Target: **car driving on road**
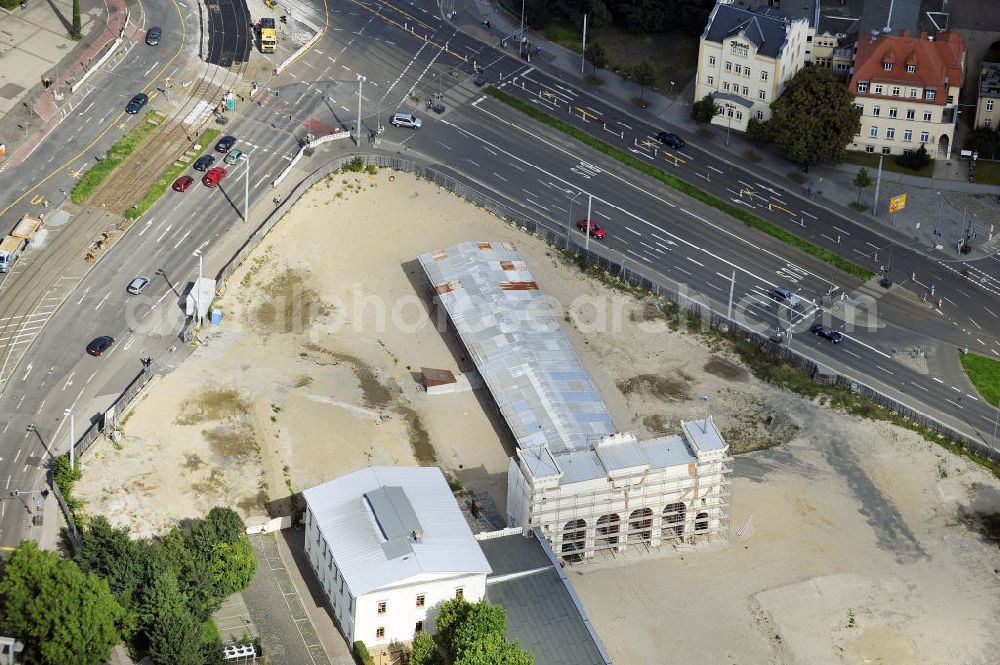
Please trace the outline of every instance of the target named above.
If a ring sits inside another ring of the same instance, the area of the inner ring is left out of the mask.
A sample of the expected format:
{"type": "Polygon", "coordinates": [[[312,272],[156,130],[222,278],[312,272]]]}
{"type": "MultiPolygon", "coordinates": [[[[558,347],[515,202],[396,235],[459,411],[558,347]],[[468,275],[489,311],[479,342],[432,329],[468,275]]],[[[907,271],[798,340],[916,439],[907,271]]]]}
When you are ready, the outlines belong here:
{"type": "Polygon", "coordinates": [[[237,141],[236,137],[229,135],[220,138],[215,147],[216,152],[226,153],[235,145],[237,141]]]}
{"type": "Polygon", "coordinates": [[[214,164],[215,160],[215,155],[204,155],[198,159],[196,161],[193,166],[194,169],[200,171],[206,171],[214,164]]]}
{"type": "Polygon", "coordinates": [[[406,127],[418,129],[422,126],[422,120],[414,115],[407,113],[395,113],[391,119],[391,124],[397,127],[406,127]]]}
{"type": "Polygon", "coordinates": [[[86,351],[90,356],[98,357],[111,348],[115,341],[113,337],[107,336],[100,336],[91,341],[86,347],[86,351]]]}
{"type": "Polygon", "coordinates": [[[655,136],[659,141],[665,145],[679,149],[683,148],[686,144],[684,140],[675,133],[661,131],[655,136]]]}
{"type": "MultiPolygon", "coordinates": [[[[590,229],[590,236],[596,239],[603,240],[606,236],[606,232],[604,228],[590,219],[589,225],[590,229]]],[[[579,230],[584,233],[586,233],[588,226],[588,219],[582,219],[577,222],[578,231],[579,230]]]]}
{"type": "Polygon", "coordinates": [[[147,45],[154,46],[158,45],[160,43],[160,39],[162,35],[162,31],[160,27],[156,26],[153,26],[148,29],[146,36],[146,40],[147,45]]]}
{"type": "Polygon", "coordinates": [[[843,334],[838,331],[824,327],[821,323],[817,323],[811,326],[810,331],[814,334],[822,337],[835,344],[840,344],[843,340],[843,334]]]}
{"type": "Polygon", "coordinates": [[[138,93],[130,100],[125,109],[128,114],[136,114],[145,106],[148,101],[148,96],[144,93],[138,93]]]}
{"type": "Polygon", "coordinates": [[[214,167],[207,172],[202,181],[204,185],[210,188],[215,188],[225,176],[227,172],[227,169],[220,167],[214,167]]]}
{"type": "Polygon", "coordinates": [[[129,294],[138,295],[143,292],[150,282],[149,277],[139,276],[131,281],[127,287],[127,291],[129,294]]]}
{"type": "Polygon", "coordinates": [[[187,190],[189,186],[193,183],[194,179],[193,176],[185,175],[180,177],[173,183],[172,188],[175,191],[179,192],[183,192],[187,190]]]}

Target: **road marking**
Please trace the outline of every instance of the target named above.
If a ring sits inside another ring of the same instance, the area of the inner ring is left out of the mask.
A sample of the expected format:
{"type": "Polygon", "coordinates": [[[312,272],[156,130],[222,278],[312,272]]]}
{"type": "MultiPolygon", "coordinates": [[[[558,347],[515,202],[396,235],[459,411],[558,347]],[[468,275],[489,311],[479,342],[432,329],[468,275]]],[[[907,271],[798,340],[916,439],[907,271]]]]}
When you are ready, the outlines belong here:
{"type": "Polygon", "coordinates": [[[936,377],[931,377],[932,379],[938,383],[943,385],[944,383],[942,380],[936,377]]]}
{"type": "Polygon", "coordinates": [[[913,381],[908,382],[918,388],[926,392],[929,392],[927,388],[913,381]]]}
{"type": "Polygon", "coordinates": [[[628,231],[636,235],[641,237],[642,233],[633,229],[627,225],[623,225],[623,229],[624,228],[628,231]]]}
{"type": "Polygon", "coordinates": [[[153,223],[154,219],[153,220],[152,218],[147,221],[145,226],[137,235],[142,236],[149,228],[152,223],[153,223]]]}
{"type": "Polygon", "coordinates": [[[972,323],[974,325],[979,329],[983,329],[982,328],[972,317],[969,317],[969,319],[972,323]]]}
{"type": "Polygon", "coordinates": [[[481,166],[473,160],[466,158],[463,160],[473,165],[474,167],[478,168],[481,166]]]}
{"type": "Polygon", "coordinates": [[[449,146],[435,139],[435,143],[436,142],[443,147],[450,151],[452,151],[452,148],[449,146]]]}
{"type": "Polygon", "coordinates": [[[179,247],[179,246],[186,238],[191,232],[191,230],[188,230],[173,247],[175,249],[179,247]]]}
{"type": "Polygon", "coordinates": [[[966,393],[966,396],[975,401],[979,401],[979,399],[975,396],[972,395],[968,393],[966,393]]]}
{"type": "Polygon", "coordinates": [[[157,239],[156,242],[159,242],[169,231],[172,227],[172,224],[170,224],[157,239]]]}
{"type": "Polygon", "coordinates": [[[945,398],[947,399],[944,400],[952,404],[958,408],[964,410],[964,407],[950,399],[945,398]]]}
{"type": "Polygon", "coordinates": [[[110,293],[107,293],[94,308],[95,310],[99,309],[108,298],[110,295],[110,293]]]}
{"type": "Polygon", "coordinates": [[[494,177],[495,176],[499,179],[505,182],[509,182],[508,179],[507,179],[495,172],[493,172],[494,177]]]}
{"type": "Polygon", "coordinates": [[[954,386],[950,386],[951,389],[957,392],[961,393],[961,390],[954,386]]]}
{"type": "Polygon", "coordinates": [[[833,226],[832,228],[844,235],[848,236],[852,235],[850,233],[844,230],[839,228],[840,227],[833,226]]]}
{"type": "Polygon", "coordinates": [[[703,268],[704,264],[690,257],[685,257],[687,260],[703,268]]]}
{"type": "Polygon", "coordinates": [[[76,304],[78,305],[82,304],[82,303],[86,296],[89,291],[89,287],[87,287],[84,291],[80,298],[77,302],[76,304]]]}
{"type": "MultiPolygon", "coordinates": [[[[33,363],[29,363],[24,374],[22,378],[22,381],[26,381],[26,380],[30,373],[33,367],[33,363]]],[[[24,398],[22,396],[22,402],[24,398]]],[[[19,405],[20,407],[20,402],[19,405]]]]}
{"type": "Polygon", "coordinates": [[[853,352],[848,349],[842,349],[844,352],[849,354],[859,359],[861,359],[860,355],[853,352]]]}
{"type": "Polygon", "coordinates": [[[891,375],[894,373],[891,371],[877,364],[874,366],[878,369],[891,375]]]}
{"type": "Polygon", "coordinates": [[[1000,317],[991,310],[988,307],[987,309],[984,305],[983,309],[996,318],[1000,318],[1000,317]]]}
{"type": "Polygon", "coordinates": [[[62,389],[62,390],[66,390],[65,389],[73,384],[73,380],[72,380],[75,375],[75,372],[72,372],[67,379],[67,380],[62,389]]]}

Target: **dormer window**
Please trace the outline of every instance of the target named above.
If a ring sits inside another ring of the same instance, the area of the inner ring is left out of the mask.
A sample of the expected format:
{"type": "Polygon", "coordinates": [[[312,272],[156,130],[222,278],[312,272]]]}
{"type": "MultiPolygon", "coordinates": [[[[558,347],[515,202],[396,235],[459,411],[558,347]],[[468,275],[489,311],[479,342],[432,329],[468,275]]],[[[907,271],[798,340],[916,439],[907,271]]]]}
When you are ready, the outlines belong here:
{"type": "Polygon", "coordinates": [[[936,96],[936,91],[933,89],[928,89],[926,90],[925,91],[925,99],[931,101],[929,100],[934,100],[936,96]]]}
{"type": "Polygon", "coordinates": [[[885,72],[886,71],[891,71],[893,66],[894,65],[890,62],[884,62],[883,64],[885,72]]]}
{"type": "Polygon", "coordinates": [[[867,92],[868,88],[868,82],[866,81],[859,81],[857,85],[857,90],[860,94],[861,93],[867,92]]]}
{"type": "Polygon", "coordinates": [[[900,96],[901,90],[899,86],[893,86],[892,91],[892,96],[896,96],[896,97],[900,96]]]}
{"type": "Polygon", "coordinates": [[[910,74],[916,73],[915,72],[915,68],[916,70],[915,64],[908,64],[906,68],[906,72],[910,74]]]}

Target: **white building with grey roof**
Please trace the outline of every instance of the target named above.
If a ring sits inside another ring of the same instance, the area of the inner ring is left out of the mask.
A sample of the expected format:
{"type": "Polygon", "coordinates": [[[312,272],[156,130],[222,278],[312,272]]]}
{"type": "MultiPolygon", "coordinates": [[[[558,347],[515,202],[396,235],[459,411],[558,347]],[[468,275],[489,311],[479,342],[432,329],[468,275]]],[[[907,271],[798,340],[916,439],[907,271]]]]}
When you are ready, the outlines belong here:
{"type": "Polygon", "coordinates": [[[465,520],[441,471],[434,467],[370,467],[305,490],[305,553],[331,605],[333,614],[350,644],[360,640],[370,647],[410,641],[418,630],[434,631],[435,613],[442,603],[459,595],[474,603],[485,596],[486,576],[492,570],[465,520]]]}
{"type": "Polygon", "coordinates": [[[568,561],[592,557],[599,550],[623,551],[631,546],[646,548],[663,544],[686,545],[728,536],[731,457],[711,418],[682,424],[679,434],[642,440],[631,433],[619,432],[607,407],[562,330],[552,304],[543,296],[521,256],[509,242],[469,242],[419,255],[435,298],[475,366],[518,447],[516,457],[511,460],[508,475],[507,517],[510,525],[540,529],[558,554],[568,561]]]}

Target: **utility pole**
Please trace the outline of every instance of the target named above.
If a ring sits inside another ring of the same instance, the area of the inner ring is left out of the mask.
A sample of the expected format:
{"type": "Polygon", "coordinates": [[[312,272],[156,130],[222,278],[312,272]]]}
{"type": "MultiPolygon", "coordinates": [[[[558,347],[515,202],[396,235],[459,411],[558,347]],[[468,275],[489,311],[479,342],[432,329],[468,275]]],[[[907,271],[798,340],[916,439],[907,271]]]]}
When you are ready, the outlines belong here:
{"type": "Polygon", "coordinates": [[[356,145],[360,146],[361,120],[362,96],[363,83],[366,81],[366,77],[361,75],[357,75],[359,85],[358,98],[358,109],[356,129],[356,145]]]}
{"type": "Polygon", "coordinates": [[[196,318],[200,326],[203,322],[202,317],[202,285],[201,285],[203,270],[203,256],[202,249],[198,248],[193,253],[193,255],[198,257],[199,263],[199,275],[196,287],[196,318]]]}
{"type": "Polygon", "coordinates": [[[70,409],[66,409],[63,414],[69,417],[70,421],[70,431],[69,450],[70,468],[72,472],[75,468],[75,425],[74,414],[70,409]]]}
{"type": "Polygon", "coordinates": [[[587,16],[586,12],[583,16],[583,29],[582,40],[581,63],[581,76],[583,76],[585,72],[585,63],[586,59],[585,55],[586,49],[587,21],[587,16]]]}
{"type": "Polygon", "coordinates": [[[882,173],[883,159],[884,155],[880,154],[879,159],[879,165],[877,173],[875,194],[874,198],[872,214],[877,215],[878,200],[879,196],[881,175],[882,173]]]}
{"type": "Polygon", "coordinates": [[[521,19],[520,23],[519,44],[519,57],[523,57],[524,40],[525,18],[525,0],[522,0],[521,19]]]}
{"type": "Polygon", "coordinates": [[[575,201],[582,193],[582,190],[577,192],[577,194],[571,198],[569,206],[569,211],[567,223],[567,239],[569,239],[571,232],[571,225],[573,216],[572,212],[575,201]]]}
{"type": "Polygon", "coordinates": [[[589,252],[589,243],[591,231],[591,225],[592,195],[588,193],[588,197],[587,220],[586,227],[585,250],[589,252]]]}
{"type": "Polygon", "coordinates": [[[732,270],[731,285],[729,296],[727,311],[727,320],[732,321],[732,313],[734,292],[736,275],[736,269],[732,270]]]}

